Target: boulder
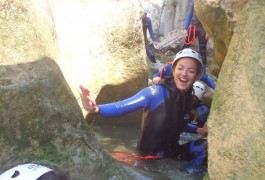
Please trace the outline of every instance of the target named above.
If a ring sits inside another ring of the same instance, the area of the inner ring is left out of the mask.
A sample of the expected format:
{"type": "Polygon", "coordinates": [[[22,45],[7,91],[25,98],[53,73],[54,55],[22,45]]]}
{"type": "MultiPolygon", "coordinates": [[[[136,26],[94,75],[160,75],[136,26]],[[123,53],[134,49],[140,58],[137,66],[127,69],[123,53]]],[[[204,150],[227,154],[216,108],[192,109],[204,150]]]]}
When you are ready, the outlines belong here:
{"type": "Polygon", "coordinates": [[[243,10],[238,16],[238,20],[233,31],[233,35],[229,44],[225,58],[222,65],[213,99],[210,116],[208,122],[209,130],[209,134],[208,138],[209,142],[208,170],[210,179],[262,179],[265,168],[265,141],[264,137],[265,133],[264,127],[265,111],[265,92],[264,94],[265,84],[264,80],[265,74],[265,66],[264,21],[265,21],[264,10],[265,5],[264,1],[252,0],[247,2],[243,10]]]}
{"type": "Polygon", "coordinates": [[[114,177],[121,179],[128,178],[124,170],[111,159],[107,153],[103,150],[93,134],[89,129],[84,119],[75,97],[66,82],[57,64],[51,59],[47,57],[36,61],[28,63],[6,66],[1,66],[0,71],[1,77],[6,77],[0,79],[0,93],[1,91],[0,104],[0,144],[1,148],[0,159],[0,173],[16,165],[31,162],[42,164],[65,173],[72,179],[87,179],[88,176],[92,179],[106,179],[114,177]]]}

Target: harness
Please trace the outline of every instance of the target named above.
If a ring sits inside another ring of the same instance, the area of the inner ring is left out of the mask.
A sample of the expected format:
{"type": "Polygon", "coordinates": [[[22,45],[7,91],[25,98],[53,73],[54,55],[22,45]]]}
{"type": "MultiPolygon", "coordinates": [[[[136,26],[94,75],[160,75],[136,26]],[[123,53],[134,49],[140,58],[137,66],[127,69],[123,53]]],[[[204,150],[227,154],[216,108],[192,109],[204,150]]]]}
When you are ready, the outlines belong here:
{"type": "Polygon", "coordinates": [[[196,25],[192,24],[189,26],[188,34],[187,37],[184,37],[184,43],[188,45],[190,45],[194,43],[196,38],[196,25]]]}

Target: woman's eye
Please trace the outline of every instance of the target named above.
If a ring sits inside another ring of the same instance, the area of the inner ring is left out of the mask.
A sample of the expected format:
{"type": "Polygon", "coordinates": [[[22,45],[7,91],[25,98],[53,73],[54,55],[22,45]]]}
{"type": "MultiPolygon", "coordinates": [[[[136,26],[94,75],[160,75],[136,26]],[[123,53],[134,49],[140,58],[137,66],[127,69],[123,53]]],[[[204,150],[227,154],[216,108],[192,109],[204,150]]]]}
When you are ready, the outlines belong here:
{"type": "Polygon", "coordinates": [[[177,67],[178,70],[182,70],[184,68],[182,67],[177,67]]]}
{"type": "Polygon", "coordinates": [[[194,74],[196,72],[194,70],[190,70],[187,72],[194,74]]]}

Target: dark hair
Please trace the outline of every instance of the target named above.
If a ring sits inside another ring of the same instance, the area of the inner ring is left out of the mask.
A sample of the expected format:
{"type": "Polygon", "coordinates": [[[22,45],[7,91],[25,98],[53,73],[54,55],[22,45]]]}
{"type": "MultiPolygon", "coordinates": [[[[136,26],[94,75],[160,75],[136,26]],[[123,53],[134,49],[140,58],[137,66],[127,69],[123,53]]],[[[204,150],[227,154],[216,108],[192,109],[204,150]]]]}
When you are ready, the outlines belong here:
{"type": "Polygon", "coordinates": [[[56,171],[50,171],[46,173],[39,177],[37,180],[69,180],[69,177],[64,173],[56,171]]]}

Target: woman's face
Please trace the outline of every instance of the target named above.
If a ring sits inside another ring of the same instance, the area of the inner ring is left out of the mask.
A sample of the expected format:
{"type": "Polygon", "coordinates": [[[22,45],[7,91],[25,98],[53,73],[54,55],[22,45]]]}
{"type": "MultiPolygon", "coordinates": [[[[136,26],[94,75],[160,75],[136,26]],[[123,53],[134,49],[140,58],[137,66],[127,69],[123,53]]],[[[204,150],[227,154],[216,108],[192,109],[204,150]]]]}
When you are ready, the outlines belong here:
{"type": "Polygon", "coordinates": [[[188,57],[184,57],[177,61],[177,63],[174,69],[173,70],[173,74],[175,83],[178,90],[184,93],[189,90],[195,81],[199,76],[200,74],[198,65],[194,59],[188,57]]]}

